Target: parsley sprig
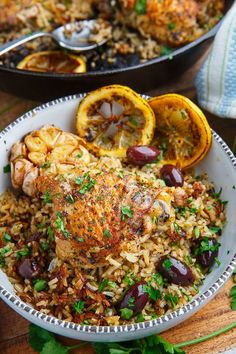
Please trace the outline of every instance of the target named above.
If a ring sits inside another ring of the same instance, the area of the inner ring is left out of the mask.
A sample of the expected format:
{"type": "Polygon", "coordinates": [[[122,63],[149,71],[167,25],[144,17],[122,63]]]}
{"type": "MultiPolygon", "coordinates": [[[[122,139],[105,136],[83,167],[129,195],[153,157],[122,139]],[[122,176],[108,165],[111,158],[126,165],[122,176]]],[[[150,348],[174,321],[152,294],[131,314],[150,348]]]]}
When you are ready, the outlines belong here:
{"type": "Polygon", "coordinates": [[[63,220],[61,212],[57,212],[57,218],[55,224],[56,224],[56,228],[61,231],[66,238],[68,238],[69,237],[69,233],[68,232],[65,228],[64,224],[64,220],[63,220]]]}
{"type": "Polygon", "coordinates": [[[76,178],[75,181],[76,184],[81,186],[81,187],[78,192],[83,195],[88,191],[89,191],[94,188],[95,184],[96,184],[96,180],[91,178],[88,172],[83,175],[76,178]]]}
{"type": "Polygon", "coordinates": [[[125,221],[127,217],[129,218],[133,218],[134,211],[132,210],[130,206],[121,206],[121,220],[125,221]]]}
{"type": "MultiPolygon", "coordinates": [[[[115,343],[94,343],[92,344],[96,354],[152,354],[156,353],[169,354],[187,354],[181,348],[203,342],[220,335],[236,327],[236,322],[233,323],[224,327],[205,336],[201,337],[174,345],[169,342],[160,336],[156,335],[141,339],[122,343],[123,344],[115,343]]],[[[72,349],[76,349],[88,344],[87,342],[79,343],[78,345],[70,346],[66,346],[57,341],[54,335],[46,330],[39,327],[33,324],[30,324],[29,329],[29,342],[32,348],[37,352],[41,354],[69,354],[72,349]]]]}

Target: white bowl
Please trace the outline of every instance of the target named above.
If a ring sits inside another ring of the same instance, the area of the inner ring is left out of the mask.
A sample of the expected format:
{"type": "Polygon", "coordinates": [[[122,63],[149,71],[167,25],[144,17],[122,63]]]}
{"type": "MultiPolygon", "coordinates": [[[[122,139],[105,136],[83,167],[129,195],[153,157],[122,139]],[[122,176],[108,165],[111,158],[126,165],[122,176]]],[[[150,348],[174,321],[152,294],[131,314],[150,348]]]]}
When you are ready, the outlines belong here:
{"type": "MultiPolygon", "coordinates": [[[[222,198],[229,201],[227,208],[227,224],[223,231],[221,238],[221,245],[219,255],[219,259],[221,263],[220,267],[215,266],[212,271],[206,278],[200,290],[199,294],[192,299],[188,304],[179,309],[157,319],[140,323],[136,323],[131,325],[111,326],[100,326],[80,325],[70,322],[60,320],[52,316],[48,316],[34,309],[22,301],[14,292],[13,288],[5,274],[0,270],[0,297],[12,308],[28,320],[44,328],[61,335],[88,341],[122,341],[135,339],[164,331],[172,327],[177,325],[192,315],[206,304],[218,291],[224,284],[232,273],[236,265],[236,219],[235,215],[236,205],[236,159],[228,147],[224,142],[217,134],[213,132],[213,144],[207,156],[196,168],[196,173],[207,172],[210,180],[213,181],[217,189],[222,188],[222,198]]],[[[73,132],[75,124],[75,115],[76,109],[83,95],[75,95],[59,99],[42,105],[27,113],[19,118],[0,133],[0,164],[1,168],[0,175],[0,192],[3,192],[10,184],[9,174],[4,174],[2,167],[8,164],[8,154],[11,147],[14,142],[33,130],[37,129],[46,124],[53,124],[65,130],[73,132]]]]}

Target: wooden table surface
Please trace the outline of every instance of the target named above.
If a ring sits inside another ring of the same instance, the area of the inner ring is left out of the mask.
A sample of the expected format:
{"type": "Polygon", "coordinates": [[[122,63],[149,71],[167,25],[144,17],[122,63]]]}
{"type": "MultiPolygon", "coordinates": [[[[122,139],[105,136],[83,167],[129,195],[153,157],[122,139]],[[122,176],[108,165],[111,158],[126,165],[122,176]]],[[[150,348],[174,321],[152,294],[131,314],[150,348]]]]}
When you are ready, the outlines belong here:
{"type": "MultiPolygon", "coordinates": [[[[231,279],[212,301],[203,309],[188,320],[173,329],[163,333],[163,337],[173,343],[177,343],[202,336],[231,323],[236,321],[236,310],[234,313],[230,308],[228,293],[233,283],[231,279]]],[[[28,322],[17,314],[0,300],[0,354],[30,354],[35,352],[28,346],[28,322]]],[[[35,106],[37,103],[19,98],[0,92],[0,130],[21,114],[35,106]]],[[[236,328],[224,334],[209,341],[190,347],[186,348],[186,354],[217,354],[231,348],[235,348],[236,354],[236,328]]],[[[196,92],[194,86],[194,80],[195,74],[199,67],[200,61],[194,67],[173,82],[158,89],[150,94],[158,94],[170,92],[178,92],[196,101],[196,92]]],[[[236,120],[228,119],[222,119],[206,113],[211,126],[215,131],[221,135],[232,149],[236,137],[236,120]]],[[[88,354],[93,353],[92,349],[88,346],[73,353],[88,354]]],[[[71,341],[61,337],[62,342],[71,342],[71,341]]]]}

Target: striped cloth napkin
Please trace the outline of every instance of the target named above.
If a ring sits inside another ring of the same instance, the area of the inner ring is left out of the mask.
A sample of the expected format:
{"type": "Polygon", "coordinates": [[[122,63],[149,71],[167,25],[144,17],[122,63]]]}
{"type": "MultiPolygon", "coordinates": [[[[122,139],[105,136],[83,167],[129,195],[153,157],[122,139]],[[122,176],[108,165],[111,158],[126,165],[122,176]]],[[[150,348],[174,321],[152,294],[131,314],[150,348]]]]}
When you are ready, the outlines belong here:
{"type": "Polygon", "coordinates": [[[196,84],[198,99],[199,102],[202,107],[220,117],[235,118],[236,120],[236,0],[227,14],[223,23],[215,38],[211,51],[206,60],[203,64],[196,77],[196,84]]]}

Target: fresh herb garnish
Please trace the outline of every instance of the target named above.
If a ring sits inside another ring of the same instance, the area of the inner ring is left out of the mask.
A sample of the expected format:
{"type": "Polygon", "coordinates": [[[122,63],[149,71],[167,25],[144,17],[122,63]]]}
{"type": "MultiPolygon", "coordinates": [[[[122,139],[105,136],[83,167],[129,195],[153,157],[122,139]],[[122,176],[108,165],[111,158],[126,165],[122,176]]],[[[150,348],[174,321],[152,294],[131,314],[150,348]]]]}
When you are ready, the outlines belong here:
{"type": "Polygon", "coordinates": [[[108,229],[104,229],[103,234],[104,238],[105,237],[111,238],[112,236],[109,230],[108,229]]]}
{"type": "Polygon", "coordinates": [[[55,239],[55,237],[52,229],[51,226],[48,226],[47,230],[47,234],[50,241],[54,241],[55,239]]]}
{"type": "Polygon", "coordinates": [[[73,204],[75,201],[72,195],[70,194],[65,197],[66,201],[70,203],[71,204],[73,204]]]}
{"type": "Polygon", "coordinates": [[[85,302],[81,300],[78,301],[73,304],[73,308],[76,313],[82,314],[84,310],[85,304],[85,302]]]}
{"type": "MultiPolygon", "coordinates": [[[[236,328],[236,322],[233,323],[224,327],[205,336],[201,337],[174,345],[157,335],[153,335],[145,338],[122,343],[123,344],[109,342],[103,343],[97,342],[92,344],[96,354],[151,354],[157,353],[168,354],[187,354],[180,348],[187,346],[194,345],[208,340],[233,329],[236,328]]],[[[82,346],[88,344],[87,341],[71,347],[60,344],[52,333],[33,324],[30,324],[29,329],[29,343],[33,349],[41,354],[69,354],[70,350],[81,347],[82,346]]],[[[140,316],[140,321],[143,321],[142,315],[138,315],[137,318],[137,323],[140,316]]]]}
{"type": "Polygon", "coordinates": [[[176,24],[174,23],[169,23],[168,25],[168,29],[171,31],[176,28],[176,24]]]}
{"type": "Polygon", "coordinates": [[[3,236],[3,240],[6,242],[10,242],[11,241],[11,237],[8,233],[4,233],[3,236]]]}
{"type": "Polygon", "coordinates": [[[230,301],[231,309],[235,311],[236,311],[236,285],[235,285],[231,288],[230,292],[231,302],[230,301]]]}
{"type": "Polygon", "coordinates": [[[105,288],[109,287],[110,288],[114,288],[116,287],[116,283],[111,281],[107,279],[104,279],[100,285],[99,284],[98,291],[102,292],[105,288]]]}
{"type": "Polygon", "coordinates": [[[134,306],[135,303],[135,299],[132,295],[128,300],[128,306],[130,307],[134,306]]]}
{"type": "Polygon", "coordinates": [[[180,228],[178,224],[174,222],[173,224],[175,232],[178,233],[179,233],[180,228]]]}
{"type": "Polygon", "coordinates": [[[21,259],[19,258],[27,256],[31,253],[31,249],[30,248],[26,246],[27,247],[25,247],[22,249],[16,252],[16,255],[17,259],[21,259]]]}
{"type": "Polygon", "coordinates": [[[76,155],[76,158],[81,158],[83,156],[83,152],[82,151],[76,155]]]}
{"type": "Polygon", "coordinates": [[[167,46],[162,46],[160,50],[160,55],[170,55],[172,51],[172,49],[167,46]]]}
{"type": "Polygon", "coordinates": [[[171,260],[168,258],[163,261],[163,265],[166,270],[169,270],[171,268],[172,264],[171,260]]]}
{"type": "Polygon", "coordinates": [[[77,241],[80,242],[84,242],[84,238],[82,237],[77,237],[77,241]]]}
{"type": "Polygon", "coordinates": [[[216,226],[213,226],[209,227],[209,229],[212,234],[216,234],[221,235],[222,231],[222,229],[220,227],[216,226]]]}
{"type": "Polygon", "coordinates": [[[46,289],[47,287],[47,281],[40,279],[39,279],[35,281],[34,286],[34,290],[38,292],[39,292],[46,289]]]}
{"type": "Polygon", "coordinates": [[[132,218],[134,213],[130,206],[121,206],[121,218],[123,221],[127,218],[125,217],[132,218]]]}
{"type": "Polygon", "coordinates": [[[57,218],[55,223],[57,228],[58,229],[62,232],[65,237],[68,238],[69,236],[68,230],[67,232],[64,225],[64,221],[63,221],[61,212],[57,212],[57,218]]]}
{"type": "Polygon", "coordinates": [[[147,0],[136,0],[135,7],[134,6],[135,11],[138,15],[142,15],[146,13],[147,0]]]}
{"type": "Polygon", "coordinates": [[[51,162],[47,161],[40,166],[40,167],[44,169],[47,169],[51,167],[51,162]]]}
{"type": "Polygon", "coordinates": [[[48,204],[52,203],[52,198],[48,190],[45,192],[45,196],[44,194],[43,198],[46,204],[48,204]]]}
{"type": "Polygon", "coordinates": [[[148,284],[142,286],[143,292],[147,293],[149,296],[149,298],[155,301],[161,298],[161,293],[159,289],[155,289],[152,285],[148,284]]]}
{"type": "Polygon", "coordinates": [[[129,320],[133,315],[133,310],[126,308],[124,308],[120,310],[120,312],[121,318],[125,320],[129,320]]]}
{"type": "Polygon", "coordinates": [[[203,237],[203,239],[200,244],[200,248],[199,246],[195,251],[195,255],[198,255],[208,251],[215,252],[218,250],[221,244],[217,242],[214,244],[211,242],[210,241],[207,237],[203,237]]]}
{"type": "Polygon", "coordinates": [[[156,273],[152,275],[151,278],[151,282],[154,281],[158,286],[162,286],[163,284],[163,278],[161,274],[160,273],[156,273]]]}
{"type": "Polygon", "coordinates": [[[189,208],[190,213],[192,214],[196,214],[198,211],[198,209],[193,207],[189,208]]]}
{"type": "Polygon", "coordinates": [[[83,195],[84,194],[88,191],[89,191],[94,188],[95,184],[96,184],[96,180],[91,178],[88,172],[81,176],[77,177],[75,180],[75,182],[76,184],[81,186],[81,188],[78,192],[83,195]]]}
{"type": "Polygon", "coordinates": [[[200,231],[198,226],[197,225],[194,229],[194,233],[196,238],[199,238],[200,236],[200,231]]]}
{"type": "Polygon", "coordinates": [[[134,273],[127,272],[124,278],[124,282],[131,286],[135,283],[136,277],[134,273]]]}
{"type": "Polygon", "coordinates": [[[3,168],[3,172],[6,173],[10,173],[11,171],[11,167],[9,163],[7,166],[6,164],[3,168]]]}
{"type": "Polygon", "coordinates": [[[165,301],[169,302],[169,304],[170,302],[173,308],[178,304],[179,299],[178,295],[169,293],[170,294],[165,294],[164,297],[165,301]]]}

